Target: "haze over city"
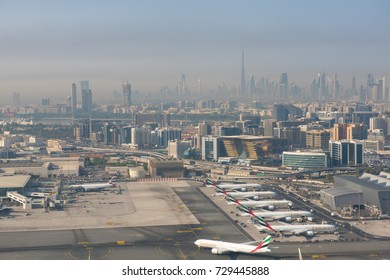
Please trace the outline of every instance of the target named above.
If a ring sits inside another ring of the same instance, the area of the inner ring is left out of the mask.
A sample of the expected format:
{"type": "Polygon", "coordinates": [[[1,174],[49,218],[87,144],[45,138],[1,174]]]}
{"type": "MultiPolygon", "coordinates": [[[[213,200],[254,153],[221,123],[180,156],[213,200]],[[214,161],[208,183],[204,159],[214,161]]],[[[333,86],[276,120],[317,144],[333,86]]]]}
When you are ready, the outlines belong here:
{"type": "Polygon", "coordinates": [[[319,72],[326,72],[330,76],[337,72],[341,84],[350,87],[352,77],[356,76],[357,84],[364,84],[369,73],[376,77],[389,75],[389,58],[390,40],[387,35],[390,25],[388,14],[390,10],[389,1],[372,1],[244,1],[125,1],[1,1],[0,6],[0,31],[2,35],[0,54],[2,65],[0,69],[0,95],[9,98],[14,91],[22,94],[23,100],[30,101],[46,96],[62,99],[69,95],[71,83],[89,79],[95,100],[103,100],[115,90],[120,91],[123,81],[129,81],[136,92],[159,92],[161,87],[166,85],[173,91],[182,74],[186,75],[187,87],[196,93],[199,78],[205,91],[216,88],[221,83],[238,88],[240,83],[242,46],[245,53],[245,68],[247,81],[252,73],[257,81],[264,77],[277,82],[282,72],[288,73],[290,81],[308,89],[311,81],[319,72]]]}

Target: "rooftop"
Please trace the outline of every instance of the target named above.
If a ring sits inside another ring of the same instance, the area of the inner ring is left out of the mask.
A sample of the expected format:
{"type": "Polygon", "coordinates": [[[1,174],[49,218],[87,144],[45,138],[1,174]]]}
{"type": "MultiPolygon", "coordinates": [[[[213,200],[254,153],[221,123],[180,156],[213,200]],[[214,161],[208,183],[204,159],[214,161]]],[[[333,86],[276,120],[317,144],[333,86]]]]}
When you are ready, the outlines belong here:
{"type": "Polygon", "coordinates": [[[14,175],[12,176],[0,176],[0,188],[24,188],[28,182],[31,177],[30,175],[14,175]]]}

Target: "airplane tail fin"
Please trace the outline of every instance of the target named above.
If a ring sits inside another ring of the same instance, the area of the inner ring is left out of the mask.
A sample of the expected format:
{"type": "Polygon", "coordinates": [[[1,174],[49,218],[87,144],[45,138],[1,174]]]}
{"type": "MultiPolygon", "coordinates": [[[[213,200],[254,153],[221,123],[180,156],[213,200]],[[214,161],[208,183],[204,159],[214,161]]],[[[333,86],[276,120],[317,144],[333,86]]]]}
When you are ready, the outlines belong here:
{"type": "Polygon", "coordinates": [[[205,184],[205,185],[209,185],[216,186],[216,184],[212,181],[210,179],[206,179],[205,184]]]}
{"type": "Polygon", "coordinates": [[[268,249],[268,246],[270,242],[271,238],[271,236],[269,235],[264,239],[263,239],[257,247],[250,252],[251,253],[253,253],[261,249],[268,249]]]}

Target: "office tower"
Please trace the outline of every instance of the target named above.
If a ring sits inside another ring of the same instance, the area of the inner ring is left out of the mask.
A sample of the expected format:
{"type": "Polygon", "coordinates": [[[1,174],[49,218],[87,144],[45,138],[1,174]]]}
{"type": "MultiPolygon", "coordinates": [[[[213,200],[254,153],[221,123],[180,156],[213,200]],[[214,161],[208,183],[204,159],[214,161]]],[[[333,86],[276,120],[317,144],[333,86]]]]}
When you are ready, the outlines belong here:
{"type": "Polygon", "coordinates": [[[221,139],[218,137],[209,135],[202,138],[202,160],[212,160],[217,161],[219,156],[220,156],[221,143],[221,139]]]}
{"type": "Polygon", "coordinates": [[[339,140],[346,139],[347,137],[347,124],[334,124],[334,128],[333,126],[331,136],[331,140],[339,140]]]}
{"type": "Polygon", "coordinates": [[[72,83],[71,90],[71,96],[72,112],[72,117],[73,115],[77,110],[77,97],[76,84],[74,83],[72,83]]]}
{"type": "Polygon", "coordinates": [[[352,94],[355,95],[356,95],[357,91],[356,84],[356,78],[357,77],[353,76],[352,81],[352,94]]]}
{"type": "Polygon", "coordinates": [[[41,101],[42,106],[50,106],[50,98],[43,98],[41,101]]]}
{"type": "Polygon", "coordinates": [[[285,99],[288,98],[288,77],[287,73],[282,73],[280,78],[279,87],[279,95],[281,99],[285,99]]]}
{"type": "Polygon", "coordinates": [[[328,97],[327,87],[326,84],[325,73],[321,73],[323,74],[318,74],[318,78],[319,94],[319,100],[326,100],[328,97]]]}
{"type": "Polygon", "coordinates": [[[332,78],[331,85],[331,95],[333,99],[333,100],[337,100],[339,98],[340,90],[340,85],[337,77],[337,73],[334,73],[333,80],[332,78]]]}
{"type": "Polygon", "coordinates": [[[163,128],[157,130],[158,144],[158,146],[163,148],[167,148],[168,146],[169,141],[178,140],[180,141],[181,139],[181,130],[176,128],[163,128]]]}
{"type": "Polygon", "coordinates": [[[198,79],[198,95],[199,97],[202,96],[202,88],[201,79],[198,79]]]}
{"type": "Polygon", "coordinates": [[[90,89],[89,86],[89,81],[85,80],[84,80],[80,82],[80,86],[82,92],[84,90],[88,91],[90,89]]]}
{"type": "Polygon", "coordinates": [[[348,124],[347,127],[347,139],[350,140],[358,140],[367,139],[368,130],[366,125],[363,123],[355,123],[351,124],[348,124]]]}
{"type": "Polygon", "coordinates": [[[84,80],[80,82],[81,88],[82,106],[82,112],[85,113],[91,113],[92,109],[92,92],[89,88],[89,82],[84,80]]]}
{"type": "Polygon", "coordinates": [[[185,74],[182,74],[181,80],[178,84],[178,89],[180,98],[181,97],[185,97],[186,95],[186,85],[185,74]]]}
{"type": "Polygon", "coordinates": [[[354,166],[363,164],[363,143],[360,141],[351,141],[344,140],[340,141],[329,141],[329,149],[331,160],[332,166],[349,166],[353,165],[354,166]]]}
{"type": "Polygon", "coordinates": [[[249,97],[252,98],[256,95],[255,94],[256,89],[254,75],[252,74],[250,78],[249,85],[249,97]]]}
{"type": "Polygon", "coordinates": [[[246,96],[246,80],[245,76],[244,61],[244,50],[242,47],[242,61],[241,78],[241,91],[240,93],[242,98],[245,98],[246,96]]]}
{"type": "Polygon", "coordinates": [[[306,131],[306,147],[314,149],[317,149],[328,150],[329,147],[330,133],[329,131],[321,130],[309,130],[311,131],[306,131]]]}
{"type": "Polygon", "coordinates": [[[366,96],[366,100],[364,101],[369,102],[367,101],[371,100],[372,96],[372,90],[375,83],[374,78],[374,76],[370,73],[369,75],[368,73],[367,80],[366,96]]]}
{"type": "Polygon", "coordinates": [[[374,118],[370,118],[370,126],[369,128],[371,131],[376,130],[382,130],[384,135],[387,135],[387,123],[385,118],[379,117],[372,117],[374,118]]]}
{"type": "Polygon", "coordinates": [[[15,107],[19,107],[21,104],[20,97],[20,93],[13,93],[12,98],[13,96],[13,106],[15,107]]]}
{"type": "Polygon", "coordinates": [[[132,104],[131,103],[131,84],[127,83],[129,82],[127,80],[124,84],[123,82],[123,98],[124,106],[127,114],[129,108],[132,104]]]}

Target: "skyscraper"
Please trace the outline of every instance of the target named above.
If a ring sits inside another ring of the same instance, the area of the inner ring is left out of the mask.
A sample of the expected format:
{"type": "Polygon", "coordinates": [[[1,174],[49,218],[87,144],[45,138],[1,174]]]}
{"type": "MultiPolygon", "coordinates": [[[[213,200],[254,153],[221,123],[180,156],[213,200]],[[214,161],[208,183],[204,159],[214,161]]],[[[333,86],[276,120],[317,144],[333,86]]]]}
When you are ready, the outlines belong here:
{"type": "Polygon", "coordinates": [[[244,59],[244,50],[242,46],[242,61],[241,78],[241,91],[240,93],[242,98],[245,98],[246,96],[246,80],[245,76],[244,59]]]}
{"type": "Polygon", "coordinates": [[[15,92],[15,94],[14,92],[12,96],[13,98],[13,106],[18,107],[22,104],[19,103],[21,103],[20,98],[20,93],[15,92]]]}
{"type": "Polygon", "coordinates": [[[131,84],[127,83],[129,82],[127,80],[124,84],[123,82],[123,96],[124,106],[127,113],[129,108],[132,104],[131,103],[131,84]]]}
{"type": "Polygon", "coordinates": [[[89,82],[87,81],[81,81],[80,86],[81,84],[81,88],[82,106],[82,112],[85,113],[91,113],[92,107],[92,93],[90,89],[89,88],[89,82]]]}
{"type": "Polygon", "coordinates": [[[281,99],[285,99],[284,100],[288,98],[288,77],[287,73],[281,73],[280,82],[279,84],[280,88],[280,95],[281,99]]]}
{"type": "Polygon", "coordinates": [[[252,98],[255,96],[256,90],[254,75],[252,74],[250,79],[249,86],[249,97],[252,98]]]}
{"type": "Polygon", "coordinates": [[[76,112],[77,108],[77,97],[76,84],[74,83],[72,83],[71,90],[71,98],[72,110],[72,114],[74,114],[76,112]]]}

